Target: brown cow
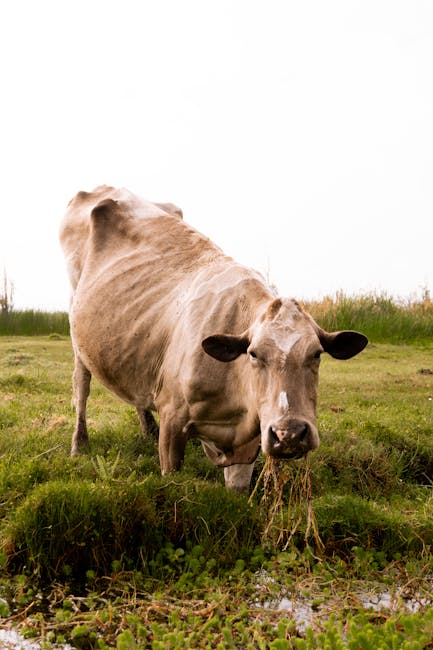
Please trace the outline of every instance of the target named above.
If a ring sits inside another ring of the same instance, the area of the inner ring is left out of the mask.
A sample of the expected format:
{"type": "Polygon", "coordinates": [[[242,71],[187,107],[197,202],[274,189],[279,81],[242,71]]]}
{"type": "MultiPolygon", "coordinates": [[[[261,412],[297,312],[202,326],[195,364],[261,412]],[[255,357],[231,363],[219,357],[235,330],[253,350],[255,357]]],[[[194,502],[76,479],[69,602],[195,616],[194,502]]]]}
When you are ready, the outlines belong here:
{"type": "Polygon", "coordinates": [[[86,404],[92,374],[125,401],[136,407],[144,430],[156,429],[150,410],[158,411],[160,422],[159,451],[162,474],[181,468],[187,439],[199,438],[211,462],[225,468],[226,486],[246,491],[260,446],[264,454],[283,459],[299,458],[319,445],[316,408],[320,354],[327,352],[337,359],[347,359],[359,353],[367,343],[365,335],[350,331],[325,333],[294,299],[276,298],[259,273],[237,264],[208,239],[181,220],[181,212],[170,204],[152,204],[126,191],[103,186],[90,193],[80,192],[70,203],[60,233],[73,289],[70,314],[72,340],[75,356],[74,391],[77,419],[72,441],[72,455],[87,443],[86,404]]]}

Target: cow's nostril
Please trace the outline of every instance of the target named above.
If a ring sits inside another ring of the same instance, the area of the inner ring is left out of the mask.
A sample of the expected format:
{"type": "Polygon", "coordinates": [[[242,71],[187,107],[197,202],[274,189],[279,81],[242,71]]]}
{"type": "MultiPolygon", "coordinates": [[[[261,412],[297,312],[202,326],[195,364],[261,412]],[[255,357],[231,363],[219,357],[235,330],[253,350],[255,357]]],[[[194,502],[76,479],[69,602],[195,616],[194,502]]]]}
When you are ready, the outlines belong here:
{"type": "Polygon", "coordinates": [[[308,435],[309,431],[309,427],[307,423],[303,423],[300,427],[299,431],[296,436],[301,443],[308,435]]]}
{"type": "Polygon", "coordinates": [[[275,447],[279,446],[283,440],[285,436],[284,437],[283,433],[285,434],[288,432],[284,432],[280,429],[276,427],[272,426],[271,426],[269,430],[270,437],[272,440],[275,447]]]}

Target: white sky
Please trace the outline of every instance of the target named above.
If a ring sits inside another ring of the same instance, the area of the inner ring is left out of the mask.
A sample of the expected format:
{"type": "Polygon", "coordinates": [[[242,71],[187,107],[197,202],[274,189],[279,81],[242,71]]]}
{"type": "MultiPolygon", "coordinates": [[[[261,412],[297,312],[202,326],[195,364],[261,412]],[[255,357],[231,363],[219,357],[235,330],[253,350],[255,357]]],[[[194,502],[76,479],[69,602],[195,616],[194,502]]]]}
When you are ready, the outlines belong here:
{"type": "Polygon", "coordinates": [[[124,186],[153,201],[172,201],[182,207],[185,219],[241,262],[268,274],[283,295],[312,299],[341,290],[353,294],[377,289],[402,298],[433,287],[433,7],[431,0],[117,0],[17,0],[0,3],[0,161],[1,197],[0,220],[0,272],[4,266],[15,285],[15,306],[67,310],[70,290],[56,233],[68,200],[80,189],[89,190],[102,183],[124,186]]]}

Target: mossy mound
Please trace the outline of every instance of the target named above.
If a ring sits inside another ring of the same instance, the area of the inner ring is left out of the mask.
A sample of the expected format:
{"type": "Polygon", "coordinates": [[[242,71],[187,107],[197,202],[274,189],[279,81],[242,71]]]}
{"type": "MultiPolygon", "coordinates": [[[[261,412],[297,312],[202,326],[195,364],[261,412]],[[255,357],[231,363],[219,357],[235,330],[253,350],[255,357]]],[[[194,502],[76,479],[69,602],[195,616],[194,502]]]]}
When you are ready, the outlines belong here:
{"type": "Polygon", "coordinates": [[[19,507],[9,524],[5,542],[11,564],[15,569],[24,567],[36,577],[44,580],[70,576],[80,581],[89,570],[102,574],[110,572],[114,561],[125,567],[139,569],[149,575],[160,575],[164,569],[156,560],[161,550],[167,543],[176,548],[185,548],[187,544],[202,545],[206,557],[217,558],[219,566],[228,566],[247,552],[260,539],[258,513],[247,505],[246,499],[227,491],[224,487],[196,481],[171,480],[152,475],[140,484],[113,482],[105,483],[56,481],[38,485],[19,507]]]}

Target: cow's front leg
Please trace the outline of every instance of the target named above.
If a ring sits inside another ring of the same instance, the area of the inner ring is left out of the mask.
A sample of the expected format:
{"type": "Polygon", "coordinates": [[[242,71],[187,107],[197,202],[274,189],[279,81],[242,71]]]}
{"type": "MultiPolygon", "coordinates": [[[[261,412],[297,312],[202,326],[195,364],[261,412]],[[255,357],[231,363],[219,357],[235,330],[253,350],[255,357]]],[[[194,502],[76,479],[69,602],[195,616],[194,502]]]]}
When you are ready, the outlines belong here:
{"type": "Polygon", "coordinates": [[[254,462],[250,464],[235,464],[224,468],[224,475],[226,487],[237,492],[244,493],[248,493],[248,492],[255,463],[254,462]]]}
{"type": "Polygon", "coordinates": [[[173,418],[169,418],[164,416],[160,416],[159,443],[159,452],[161,472],[164,475],[180,469],[184,459],[185,448],[187,440],[187,435],[182,425],[173,418]]]}
{"type": "Polygon", "coordinates": [[[76,420],[75,427],[72,438],[71,455],[75,456],[87,445],[89,441],[86,422],[86,405],[90,390],[91,373],[84,365],[76,353],[75,355],[73,377],[73,400],[76,411],[76,420]]]}

